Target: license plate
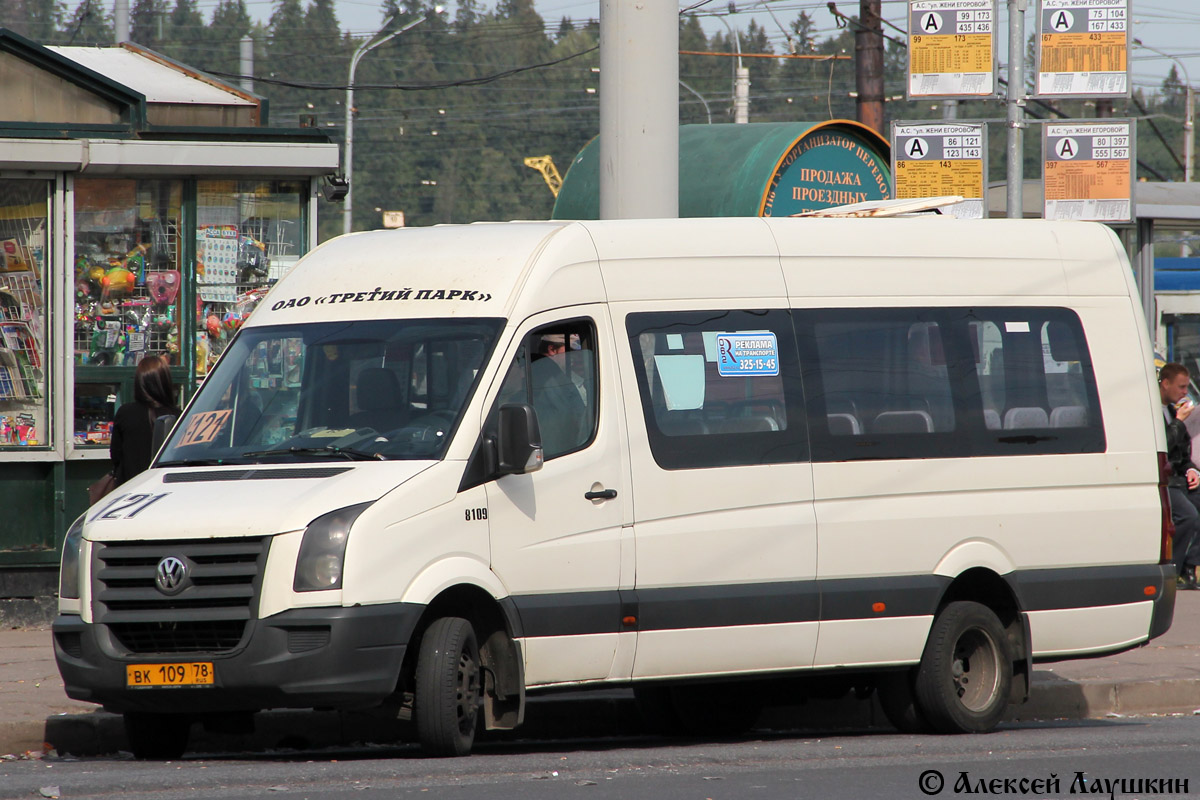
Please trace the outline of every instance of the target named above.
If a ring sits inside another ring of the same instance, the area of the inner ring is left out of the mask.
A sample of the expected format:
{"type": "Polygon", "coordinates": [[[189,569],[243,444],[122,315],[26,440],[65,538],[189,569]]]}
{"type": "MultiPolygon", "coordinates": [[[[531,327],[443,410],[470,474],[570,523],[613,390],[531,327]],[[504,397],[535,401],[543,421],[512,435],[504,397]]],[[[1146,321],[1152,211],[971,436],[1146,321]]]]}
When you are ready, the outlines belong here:
{"type": "Polygon", "coordinates": [[[135,688],[189,686],[210,686],[214,684],[215,671],[212,662],[186,662],[184,663],[156,664],[139,664],[127,665],[127,688],[135,688]]]}

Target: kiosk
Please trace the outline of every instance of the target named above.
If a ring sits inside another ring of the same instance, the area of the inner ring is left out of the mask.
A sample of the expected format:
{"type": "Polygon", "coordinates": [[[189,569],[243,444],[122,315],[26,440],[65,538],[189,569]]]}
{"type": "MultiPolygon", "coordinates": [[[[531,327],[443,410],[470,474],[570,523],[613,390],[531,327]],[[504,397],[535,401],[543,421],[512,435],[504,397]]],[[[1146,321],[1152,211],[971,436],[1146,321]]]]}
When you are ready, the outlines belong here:
{"type": "Polygon", "coordinates": [[[315,241],[316,192],[322,179],[338,169],[338,146],[316,129],[269,127],[266,100],[129,43],[118,47],[46,47],[0,28],[0,475],[9,509],[0,518],[0,598],[52,595],[61,536],[87,505],[86,487],[109,469],[109,437],[115,408],[132,398],[132,378],[137,361],[146,354],[168,355],[183,403],[260,297],[315,241]]]}

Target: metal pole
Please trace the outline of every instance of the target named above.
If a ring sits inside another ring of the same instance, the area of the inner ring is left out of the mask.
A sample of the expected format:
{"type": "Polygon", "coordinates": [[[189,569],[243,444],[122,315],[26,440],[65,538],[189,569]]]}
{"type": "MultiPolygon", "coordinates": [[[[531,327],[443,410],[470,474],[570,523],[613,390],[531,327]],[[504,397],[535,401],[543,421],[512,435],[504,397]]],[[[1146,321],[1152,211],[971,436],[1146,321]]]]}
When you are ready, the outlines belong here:
{"type": "Polygon", "coordinates": [[[748,124],[749,92],[750,82],[748,69],[743,66],[740,47],[740,36],[729,24],[723,16],[716,16],[725,25],[735,43],[735,50],[738,55],[735,69],[733,101],[734,99],[735,124],[748,124]]]}
{"type": "MultiPolygon", "coordinates": [[[[1184,127],[1185,142],[1184,147],[1185,167],[1184,182],[1191,182],[1193,178],[1194,160],[1194,107],[1195,93],[1189,79],[1186,89],[1186,111],[1184,127]]],[[[1188,258],[1191,254],[1191,246],[1185,241],[1181,249],[1181,255],[1188,258]]]]}
{"type": "Polygon", "coordinates": [[[254,43],[253,38],[248,35],[241,38],[240,43],[240,60],[239,71],[241,76],[240,83],[241,87],[248,92],[254,92],[254,86],[253,73],[254,65],[254,43]]]}
{"type": "Polygon", "coordinates": [[[880,0],[860,0],[859,18],[855,36],[857,111],[858,121],[885,136],[883,102],[884,98],[882,21],[880,0]]]}
{"type": "Polygon", "coordinates": [[[678,57],[679,29],[677,4],[639,0],[600,0],[600,181],[599,210],[601,219],[675,218],[679,210],[678,57]]]}
{"type": "Polygon", "coordinates": [[[750,79],[748,69],[740,64],[736,67],[735,88],[735,124],[746,124],[749,120],[749,97],[750,79]]]}
{"type": "Polygon", "coordinates": [[[1152,342],[1156,342],[1158,329],[1154,288],[1154,221],[1150,218],[1140,218],[1136,220],[1137,250],[1137,281],[1143,311],[1152,342]]]}
{"type": "Polygon", "coordinates": [[[959,101],[951,99],[942,101],[942,120],[955,120],[958,116],[958,109],[959,101]]]}
{"type": "Polygon", "coordinates": [[[1023,218],[1023,129],[1025,125],[1023,119],[1025,70],[1024,59],[1025,52],[1024,15],[1027,0],[1008,0],[1009,28],[1009,54],[1007,112],[1007,131],[1006,217],[1012,219],[1023,218]]]}
{"type": "Polygon", "coordinates": [[[129,0],[115,0],[114,5],[114,21],[115,43],[119,45],[130,40],[130,11],[129,0]]]}
{"type": "Polygon", "coordinates": [[[1191,182],[1193,178],[1194,164],[1194,149],[1195,145],[1194,132],[1194,115],[1195,93],[1189,79],[1186,89],[1186,113],[1184,126],[1185,142],[1184,148],[1185,162],[1185,182],[1191,182]]]}
{"type": "MultiPolygon", "coordinates": [[[[424,21],[428,17],[428,13],[381,38],[376,39],[381,31],[372,35],[357,48],[351,59],[348,76],[345,103],[345,140],[343,168],[347,182],[347,190],[343,203],[343,235],[352,231],[352,201],[354,186],[352,178],[353,166],[354,80],[356,70],[360,61],[368,52],[407,31],[424,21]]],[[[441,6],[437,6],[432,13],[440,13],[441,6]]]]}

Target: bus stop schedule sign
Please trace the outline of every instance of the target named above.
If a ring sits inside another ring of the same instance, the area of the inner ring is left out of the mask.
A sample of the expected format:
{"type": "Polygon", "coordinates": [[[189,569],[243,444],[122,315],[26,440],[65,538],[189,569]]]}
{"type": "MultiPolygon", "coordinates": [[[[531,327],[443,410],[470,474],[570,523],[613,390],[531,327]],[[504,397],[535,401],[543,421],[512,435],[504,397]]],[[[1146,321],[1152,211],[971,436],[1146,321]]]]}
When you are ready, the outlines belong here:
{"type": "Polygon", "coordinates": [[[986,169],[983,124],[924,124],[897,122],[892,125],[892,149],[895,198],[900,199],[936,197],[948,195],[961,195],[966,201],[948,207],[946,211],[959,218],[982,218],[986,214],[984,199],[986,169]]]}
{"type": "Polygon", "coordinates": [[[1109,222],[1131,221],[1134,156],[1132,135],[1133,123],[1129,120],[1105,120],[1087,122],[1047,123],[1043,126],[1045,218],[1053,220],[1091,220],[1109,222]]]}
{"type": "Polygon", "coordinates": [[[995,90],[995,27],[996,11],[995,0],[909,0],[908,98],[967,97],[991,96],[995,90]]]}
{"type": "Polygon", "coordinates": [[[1128,97],[1130,90],[1128,71],[1128,26],[1129,0],[1042,0],[1038,18],[1037,76],[1036,95],[1050,97],[1128,97]]]}

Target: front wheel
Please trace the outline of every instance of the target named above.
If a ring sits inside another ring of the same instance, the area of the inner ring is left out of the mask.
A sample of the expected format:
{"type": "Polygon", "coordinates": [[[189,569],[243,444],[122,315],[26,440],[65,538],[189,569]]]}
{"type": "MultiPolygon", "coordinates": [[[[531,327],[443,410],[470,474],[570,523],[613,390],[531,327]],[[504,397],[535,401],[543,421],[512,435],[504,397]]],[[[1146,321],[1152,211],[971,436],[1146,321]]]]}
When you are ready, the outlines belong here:
{"type": "Polygon", "coordinates": [[[473,627],[465,618],[445,617],[434,620],[423,636],[417,661],[414,711],[420,744],[427,754],[438,756],[463,756],[469,754],[474,740],[482,697],[482,676],[478,646],[473,627]]]}
{"type": "Polygon", "coordinates": [[[990,731],[997,725],[1006,710],[1012,679],[1012,663],[1005,631],[996,615],[986,606],[974,602],[959,601],[948,604],[935,618],[917,672],[914,688],[919,709],[931,728],[938,733],[981,733],[990,731]]]}

